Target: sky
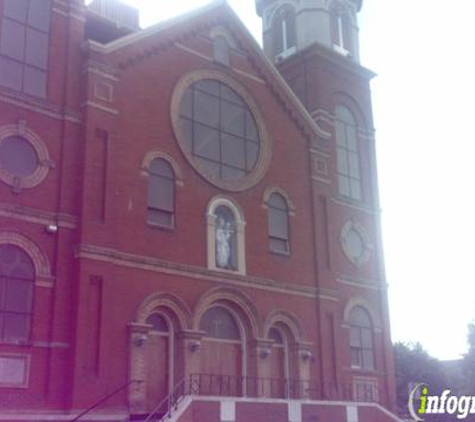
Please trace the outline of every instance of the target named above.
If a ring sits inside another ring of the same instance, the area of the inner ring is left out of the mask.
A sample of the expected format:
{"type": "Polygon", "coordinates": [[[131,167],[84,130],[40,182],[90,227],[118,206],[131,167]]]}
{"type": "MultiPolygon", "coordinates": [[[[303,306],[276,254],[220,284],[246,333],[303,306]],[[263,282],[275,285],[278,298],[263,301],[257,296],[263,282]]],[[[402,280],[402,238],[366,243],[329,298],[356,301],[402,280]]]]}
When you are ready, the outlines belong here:
{"type": "MultiPolygon", "coordinates": [[[[371,84],[373,100],[387,280],[389,287],[392,337],[394,341],[420,342],[430,354],[440,359],[456,359],[466,352],[467,324],[475,318],[475,247],[471,242],[475,237],[475,191],[471,186],[475,180],[473,114],[475,109],[469,99],[475,98],[475,59],[473,55],[475,36],[475,2],[471,0],[397,0],[365,0],[359,16],[361,63],[378,74],[371,84]]],[[[125,0],[141,10],[141,26],[145,27],[205,4],[209,0],[125,0]]],[[[255,12],[254,0],[227,0],[256,38],[261,44],[261,22],[255,12]]]]}

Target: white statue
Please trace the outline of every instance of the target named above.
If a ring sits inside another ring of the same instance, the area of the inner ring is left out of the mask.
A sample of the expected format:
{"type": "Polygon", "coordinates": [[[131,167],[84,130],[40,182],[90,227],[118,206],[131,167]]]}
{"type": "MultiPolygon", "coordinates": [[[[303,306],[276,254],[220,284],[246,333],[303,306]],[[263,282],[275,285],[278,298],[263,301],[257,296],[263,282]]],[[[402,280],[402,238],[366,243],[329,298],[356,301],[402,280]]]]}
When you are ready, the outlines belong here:
{"type": "Polygon", "coordinates": [[[231,254],[231,238],[233,230],[230,222],[226,222],[222,216],[218,216],[216,220],[216,260],[217,266],[223,268],[227,268],[231,266],[230,262],[231,254]]]}

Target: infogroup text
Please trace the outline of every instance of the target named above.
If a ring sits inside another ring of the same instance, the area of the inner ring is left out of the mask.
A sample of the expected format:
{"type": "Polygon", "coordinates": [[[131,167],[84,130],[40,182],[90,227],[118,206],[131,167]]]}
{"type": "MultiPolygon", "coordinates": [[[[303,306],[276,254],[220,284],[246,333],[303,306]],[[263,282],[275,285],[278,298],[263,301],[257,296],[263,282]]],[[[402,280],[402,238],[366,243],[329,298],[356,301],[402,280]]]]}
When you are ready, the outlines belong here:
{"type": "Polygon", "coordinates": [[[463,396],[451,395],[451,390],[447,389],[443,391],[441,395],[429,395],[429,387],[425,384],[417,384],[411,391],[409,396],[408,407],[409,412],[415,421],[425,421],[424,416],[431,414],[440,414],[452,415],[460,420],[466,419],[468,415],[475,414],[475,396],[463,396]]]}

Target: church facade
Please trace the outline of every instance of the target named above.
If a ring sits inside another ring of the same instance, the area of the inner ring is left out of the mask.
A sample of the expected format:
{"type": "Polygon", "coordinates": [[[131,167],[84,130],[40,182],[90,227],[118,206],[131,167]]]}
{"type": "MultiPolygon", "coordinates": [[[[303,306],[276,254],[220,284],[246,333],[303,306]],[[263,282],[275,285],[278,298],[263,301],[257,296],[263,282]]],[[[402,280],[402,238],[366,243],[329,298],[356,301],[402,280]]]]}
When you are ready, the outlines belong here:
{"type": "Polygon", "coordinates": [[[284,421],[396,421],[393,363],[380,228],[374,134],[369,83],[374,74],[359,64],[357,15],[362,0],[256,0],[255,7],[263,22],[263,50],[224,0],[145,29],[138,28],[138,11],[116,0],[95,0],[86,6],[82,0],[0,0],[0,419],[5,420],[70,420],[83,413],[82,420],[165,420],[205,422],[284,421]]]}

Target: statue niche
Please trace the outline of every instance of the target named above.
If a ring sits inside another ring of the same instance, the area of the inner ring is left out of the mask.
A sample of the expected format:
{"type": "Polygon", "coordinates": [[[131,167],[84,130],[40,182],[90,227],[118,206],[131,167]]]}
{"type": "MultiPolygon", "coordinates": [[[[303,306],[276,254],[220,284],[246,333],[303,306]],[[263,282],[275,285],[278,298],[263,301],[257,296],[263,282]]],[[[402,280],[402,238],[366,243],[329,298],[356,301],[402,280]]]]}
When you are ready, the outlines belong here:
{"type": "Polygon", "coordinates": [[[234,215],[228,207],[221,205],[216,208],[215,215],[215,248],[216,266],[220,268],[233,270],[237,270],[236,253],[236,224],[234,215]]]}

